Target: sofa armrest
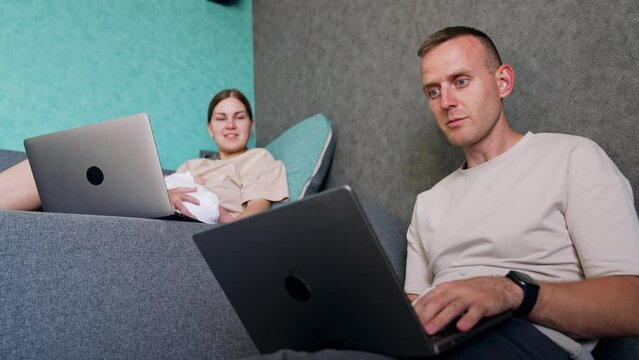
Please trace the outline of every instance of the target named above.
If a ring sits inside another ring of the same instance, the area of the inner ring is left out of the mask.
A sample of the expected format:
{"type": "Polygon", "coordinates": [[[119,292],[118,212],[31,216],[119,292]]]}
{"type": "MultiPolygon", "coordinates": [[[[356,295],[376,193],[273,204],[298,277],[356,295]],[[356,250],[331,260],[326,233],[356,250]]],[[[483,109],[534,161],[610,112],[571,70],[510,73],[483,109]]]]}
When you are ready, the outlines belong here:
{"type": "Polygon", "coordinates": [[[102,216],[6,211],[0,211],[0,283],[2,287],[0,294],[0,334],[0,358],[195,358],[228,359],[257,354],[256,349],[194,243],[191,235],[211,227],[205,224],[102,216]]]}

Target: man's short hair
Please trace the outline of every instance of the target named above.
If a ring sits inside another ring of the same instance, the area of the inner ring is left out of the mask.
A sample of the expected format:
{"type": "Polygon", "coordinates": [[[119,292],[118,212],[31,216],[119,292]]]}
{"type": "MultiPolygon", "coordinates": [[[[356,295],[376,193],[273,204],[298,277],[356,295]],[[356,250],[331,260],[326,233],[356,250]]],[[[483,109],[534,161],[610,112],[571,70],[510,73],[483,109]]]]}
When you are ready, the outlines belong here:
{"type": "Polygon", "coordinates": [[[445,42],[462,36],[472,36],[480,40],[487,52],[486,66],[491,70],[495,70],[503,63],[495,45],[488,35],[481,31],[470,27],[460,26],[456,26],[454,27],[447,27],[432,34],[425,39],[420,46],[418,52],[418,56],[421,58],[432,49],[445,42]]]}

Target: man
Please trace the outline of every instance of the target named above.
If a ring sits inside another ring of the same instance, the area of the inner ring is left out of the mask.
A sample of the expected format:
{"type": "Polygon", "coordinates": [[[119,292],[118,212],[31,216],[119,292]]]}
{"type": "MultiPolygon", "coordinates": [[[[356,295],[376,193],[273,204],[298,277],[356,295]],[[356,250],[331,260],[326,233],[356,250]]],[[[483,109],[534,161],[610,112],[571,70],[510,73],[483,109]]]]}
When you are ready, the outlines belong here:
{"type": "MultiPolygon", "coordinates": [[[[466,159],[462,166],[431,189],[418,196],[409,230],[405,289],[427,333],[432,335],[453,320],[460,331],[471,329],[481,318],[512,310],[517,315],[503,327],[477,339],[442,357],[446,359],[591,359],[590,351],[597,342],[590,340],[609,336],[639,336],[639,224],[629,183],[600,148],[590,140],[570,135],[518,133],[509,126],[502,101],[514,90],[514,71],[509,65],[503,64],[493,42],[483,32],[465,27],[445,28],[429,36],[419,49],[423,89],[437,125],[452,144],[463,149],[466,159]]],[[[379,358],[374,354],[325,351],[315,354],[277,353],[274,358],[379,358]]]]}
{"type": "Polygon", "coordinates": [[[566,334],[579,338],[593,339],[608,336],[639,335],[639,314],[636,310],[639,303],[639,227],[628,182],[599,147],[587,139],[559,134],[519,134],[508,125],[502,100],[513,91],[514,73],[510,66],[502,63],[494,44],[483,32],[464,27],[442,29],[428,37],[420,48],[422,85],[431,111],[440,129],[451,143],[462,148],[466,158],[464,165],[428,191],[418,196],[408,234],[408,251],[405,290],[415,302],[414,307],[427,332],[432,335],[457,316],[463,314],[456,327],[463,331],[472,327],[480,318],[511,310],[540,325],[539,329],[573,355],[588,358],[590,347],[583,349],[566,334]],[[530,276],[539,282],[538,294],[526,294],[511,278],[503,277],[511,270],[530,276]],[[432,285],[438,285],[420,299],[416,297],[432,285]]]}

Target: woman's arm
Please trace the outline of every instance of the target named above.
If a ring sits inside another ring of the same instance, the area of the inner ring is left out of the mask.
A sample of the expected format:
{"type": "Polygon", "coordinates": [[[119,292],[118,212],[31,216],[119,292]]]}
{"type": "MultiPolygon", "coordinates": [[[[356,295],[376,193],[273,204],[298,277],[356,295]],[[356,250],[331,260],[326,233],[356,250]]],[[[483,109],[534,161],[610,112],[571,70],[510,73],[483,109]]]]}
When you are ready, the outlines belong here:
{"type": "Polygon", "coordinates": [[[2,189],[0,196],[0,209],[5,210],[36,210],[41,206],[41,202],[31,170],[28,160],[24,160],[0,173],[0,189],[2,189]]]}
{"type": "Polygon", "coordinates": [[[259,213],[270,209],[272,204],[271,201],[264,199],[255,199],[247,202],[247,206],[245,210],[241,212],[238,216],[234,217],[225,210],[224,208],[220,207],[219,223],[227,223],[259,213]]]}

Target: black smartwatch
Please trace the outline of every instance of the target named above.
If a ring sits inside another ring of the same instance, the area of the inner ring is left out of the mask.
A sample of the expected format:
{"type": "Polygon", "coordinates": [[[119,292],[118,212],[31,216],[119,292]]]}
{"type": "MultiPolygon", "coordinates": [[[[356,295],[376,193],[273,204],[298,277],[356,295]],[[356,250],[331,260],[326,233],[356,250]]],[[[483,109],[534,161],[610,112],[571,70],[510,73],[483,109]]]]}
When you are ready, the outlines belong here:
{"type": "Polygon", "coordinates": [[[514,315],[524,317],[530,313],[534,307],[538,298],[539,286],[530,276],[524,273],[516,271],[510,271],[506,276],[523,290],[523,300],[519,307],[514,310],[514,315]]]}

